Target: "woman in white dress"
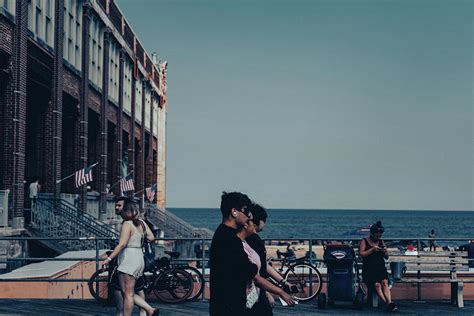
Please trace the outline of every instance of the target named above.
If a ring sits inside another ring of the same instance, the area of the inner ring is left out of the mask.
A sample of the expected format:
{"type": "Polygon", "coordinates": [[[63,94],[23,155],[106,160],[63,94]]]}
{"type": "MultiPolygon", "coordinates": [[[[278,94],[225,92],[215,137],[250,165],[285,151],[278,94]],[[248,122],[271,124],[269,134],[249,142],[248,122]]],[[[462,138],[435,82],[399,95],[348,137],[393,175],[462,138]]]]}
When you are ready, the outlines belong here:
{"type": "Polygon", "coordinates": [[[109,257],[104,260],[104,266],[108,265],[112,259],[118,256],[118,263],[119,281],[124,300],[123,316],[128,316],[132,315],[134,304],[147,311],[148,315],[159,316],[159,310],[152,307],[142,298],[135,293],[134,289],[137,278],[143,274],[144,268],[144,263],[142,247],[143,238],[145,238],[150,242],[154,240],[154,236],[150,229],[144,221],[138,218],[139,212],[136,203],[127,203],[122,212],[124,220],[121,229],[119,242],[109,257]],[[145,234],[143,228],[147,228],[145,234]]]}

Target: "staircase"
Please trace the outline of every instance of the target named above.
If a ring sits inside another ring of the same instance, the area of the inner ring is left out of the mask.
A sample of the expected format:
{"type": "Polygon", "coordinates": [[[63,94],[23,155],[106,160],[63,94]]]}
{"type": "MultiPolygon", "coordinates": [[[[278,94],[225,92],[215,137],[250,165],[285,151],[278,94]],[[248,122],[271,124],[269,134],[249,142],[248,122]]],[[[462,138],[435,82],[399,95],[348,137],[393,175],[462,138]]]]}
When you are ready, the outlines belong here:
{"type": "Polygon", "coordinates": [[[213,233],[210,230],[202,228],[196,228],[172,213],[163,210],[159,208],[154,204],[146,203],[145,206],[145,211],[147,218],[152,224],[161,229],[165,233],[165,237],[174,238],[212,238],[213,233]]]}
{"type": "Polygon", "coordinates": [[[63,200],[49,197],[45,197],[36,200],[35,204],[31,211],[31,227],[30,232],[37,237],[46,237],[61,238],[61,240],[45,240],[44,243],[49,247],[59,252],[96,249],[96,238],[107,238],[104,240],[97,240],[99,249],[110,249],[114,247],[118,240],[119,234],[116,230],[105,224],[97,220],[90,215],[77,208],[73,205],[63,200]]]}

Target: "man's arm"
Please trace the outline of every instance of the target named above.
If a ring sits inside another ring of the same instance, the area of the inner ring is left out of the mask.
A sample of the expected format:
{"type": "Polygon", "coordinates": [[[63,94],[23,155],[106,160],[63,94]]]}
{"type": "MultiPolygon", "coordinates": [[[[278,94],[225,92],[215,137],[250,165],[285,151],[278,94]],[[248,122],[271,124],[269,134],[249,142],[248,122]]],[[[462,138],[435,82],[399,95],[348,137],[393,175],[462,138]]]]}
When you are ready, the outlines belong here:
{"type": "Polygon", "coordinates": [[[246,252],[244,251],[242,243],[239,239],[233,239],[229,242],[229,246],[224,249],[226,249],[225,258],[228,258],[230,271],[236,279],[242,279],[246,281],[252,280],[258,272],[258,267],[250,261],[246,252]]]}

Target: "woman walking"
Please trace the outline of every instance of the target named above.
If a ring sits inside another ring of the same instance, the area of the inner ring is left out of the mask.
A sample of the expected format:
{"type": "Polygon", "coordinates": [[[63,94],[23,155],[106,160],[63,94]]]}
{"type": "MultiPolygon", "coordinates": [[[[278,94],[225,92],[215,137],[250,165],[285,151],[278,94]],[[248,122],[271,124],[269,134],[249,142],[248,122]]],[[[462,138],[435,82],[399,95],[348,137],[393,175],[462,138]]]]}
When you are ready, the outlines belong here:
{"type": "Polygon", "coordinates": [[[117,268],[120,287],[123,294],[124,301],[123,316],[132,316],[134,304],[147,311],[148,315],[159,316],[159,310],[152,307],[141,297],[135,294],[134,288],[137,278],[143,274],[144,268],[144,262],[143,257],[142,244],[145,238],[150,242],[154,240],[153,234],[145,222],[138,218],[139,212],[136,203],[127,203],[122,212],[124,220],[121,229],[119,243],[110,255],[103,263],[105,267],[116,257],[118,257],[118,268],[117,268]]]}
{"type": "MultiPolygon", "coordinates": [[[[249,281],[247,285],[247,289],[246,314],[241,316],[262,316],[261,310],[254,305],[259,301],[260,289],[262,289],[280,296],[288,305],[292,306],[296,303],[293,298],[281,288],[274,285],[257,273],[253,280],[249,281]]],[[[257,266],[259,271],[262,264],[259,254],[245,241],[248,237],[256,233],[256,224],[254,221],[253,216],[250,212],[249,218],[242,228],[237,231],[237,235],[242,241],[243,248],[247,255],[249,260],[257,266]]],[[[266,265],[266,262],[262,263],[266,265]]]]}

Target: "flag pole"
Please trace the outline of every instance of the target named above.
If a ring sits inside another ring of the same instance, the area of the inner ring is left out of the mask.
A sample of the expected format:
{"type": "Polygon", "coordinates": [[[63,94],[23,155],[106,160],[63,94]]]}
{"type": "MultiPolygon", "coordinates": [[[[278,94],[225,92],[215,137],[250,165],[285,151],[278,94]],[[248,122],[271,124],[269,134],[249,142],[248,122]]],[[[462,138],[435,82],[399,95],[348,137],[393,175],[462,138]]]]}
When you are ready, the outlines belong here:
{"type": "Polygon", "coordinates": [[[109,189],[110,190],[114,187],[119,183],[120,183],[120,181],[124,178],[128,177],[129,175],[133,173],[133,170],[131,171],[124,177],[123,177],[119,180],[114,183],[109,189]]]}
{"type": "MultiPolygon", "coordinates": [[[[75,171],[75,172],[59,180],[56,180],[56,184],[58,184],[63,181],[73,176],[74,176],[77,171],[75,171]]],[[[91,168],[96,167],[94,166],[98,165],[98,162],[95,163],[89,167],[91,168]]]]}
{"type": "Polygon", "coordinates": [[[148,188],[144,188],[146,189],[143,189],[134,193],[134,195],[138,194],[146,190],[148,188]]]}

